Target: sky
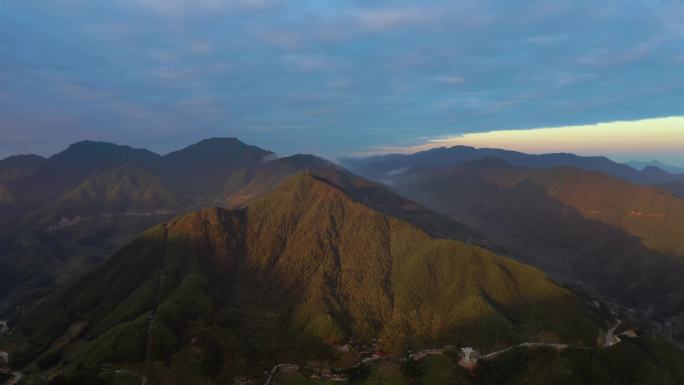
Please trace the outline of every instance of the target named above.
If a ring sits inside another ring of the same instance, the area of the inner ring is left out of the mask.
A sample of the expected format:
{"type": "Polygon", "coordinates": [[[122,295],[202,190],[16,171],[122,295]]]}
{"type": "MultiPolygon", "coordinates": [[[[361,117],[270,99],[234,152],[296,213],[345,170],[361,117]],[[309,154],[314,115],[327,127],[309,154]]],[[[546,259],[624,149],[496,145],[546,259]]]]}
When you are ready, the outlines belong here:
{"type": "Polygon", "coordinates": [[[622,159],[661,159],[684,166],[684,155],[658,143],[682,143],[684,107],[684,3],[678,0],[528,1],[486,0],[446,1],[404,0],[228,0],[0,0],[0,157],[18,153],[53,154],[73,142],[86,139],[128,144],[164,153],[207,137],[230,136],[284,154],[303,152],[332,157],[454,144],[528,148],[533,152],[563,151],[606,154],[622,159]],[[620,146],[622,122],[629,122],[629,140],[638,146],[620,146]],[[506,141],[499,131],[516,132],[516,142],[506,141]],[[672,128],[665,134],[658,130],[661,125],[672,128]]]}
{"type": "Polygon", "coordinates": [[[392,146],[376,148],[363,155],[390,153],[412,153],[433,148],[463,145],[481,148],[503,148],[531,154],[569,152],[592,156],[608,156],[616,161],[627,162],[635,160],[652,161],[656,156],[658,161],[673,165],[682,164],[684,149],[684,117],[669,117],[628,121],[619,121],[582,125],[513,130],[502,130],[462,134],[432,139],[418,145],[394,147],[392,146]]]}

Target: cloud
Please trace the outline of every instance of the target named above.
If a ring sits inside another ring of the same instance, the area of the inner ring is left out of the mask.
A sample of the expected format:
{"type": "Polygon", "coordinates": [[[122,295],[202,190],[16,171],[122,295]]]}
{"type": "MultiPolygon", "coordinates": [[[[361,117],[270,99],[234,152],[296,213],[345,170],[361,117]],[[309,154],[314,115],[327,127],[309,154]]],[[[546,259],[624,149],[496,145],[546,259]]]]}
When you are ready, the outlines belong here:
{"type": "Polygon", "coordinates": [[[438,83],[449,86],[456,86],[460,85],[464,83],[464,79],[462,77],[458,76],[440,76],[436,79],[438,83]]]}
{"type": "Polygon", "coordinates": [[[432,148],[466,145],[481,148],[501,148],[531,153],[569,152],[586,155],[611,155],[626,159],[648,158],[659,154],[668,157],[681,155],[681,150],[684,146],[684,115],[628,121],[618,121],[572,126],[479,132],[460,134],[446,137],[430,139],[425,143],[408,147],[385,146],[378,148],[377,153],[411,153],[432,148]]]}
{"type": "Polygon", "coordinates": [[[331,70],[340,64],[336,59],[325,55],[317,54],[286,54],[282,56],[282,60],[286,67],[292,70],[306,72],[326,70],[331,70]]]}
{"type": "Polygon", "coordinates": [[[366,9],[359,10],[355,15],[357,21],[363,29],[373,31],[384,31],[409,26],[426,25],[444,15],[437,8],[419,7],[408,7],[406,8],[366,9]]]}
{"type": "Polygon", "coordinates": [[[261,12],[271,10],[278,7],[282,4],[281,0],[231,0],[227,1],[223,0],[122,0],[122,4],[126,4],[130,7],[142,8],[164,16],[181,17],[187,14],[214,12],[261,12]]]}
{"type": "Polygon", "coordinates": [[[276,47],[287,49],[292,49],[301,45],[304,40],[304,36],[299,32],[266,26],[259,25],[259,26],[250,28],[250,34],[260,41],[276,47]]]}
{"type": "Polygon", "coordinates": [[[212,48],[211,44],[205,41],[195,41],[191,43],[190,43],[187,48],[188,52],[195,54],[206,54],[211,52],[212,48]]]}
{"type": "MultiPolygon", "coordinates": [[[[158,119],[179,129],[195,130],[195,136],[231,133],[274,144],[276,151],[300,150],[285,147],[281,139],[287,135],[291,143],[320,142],[330,156],[388,143],[414,143],[423,137],[438,138],[469,131],[566,126],[582,123],[681,114],[682,83],[679,79],[684,51],[679,43],[684,33],[684,6],[673,0],[660,0],[656,3],[617,0],[564,2],[537,0],[512,4],[504,0],[423,1],[415,0],[123,0],[110,2],[86,0],[4,1],[0,26],[0,99],[0,122],[34,117],[37,111],[63,112],[85,127],[116,134],[112,127],[145,127],[158,119]],[[107,107],[114,101],[126,101],[132,105],[107,107]],[[278,131],[296,127],[296,132],[278,131]],[[47,73],[62,81],[49,80],[47,73]]],[[[49,132],[50,119],[37,121],[35,132],[49,132]]],[[[130,140],[146,137],[143,129],[130,140]]]]}
{"type": "Polygon", "coordinates": [[[604,47],[594,49],[587,54],[581,57],[576,61],[580,64],[595,67],[610,67],[618,65],[626,64],[644,59],[653,53],[668,37],[661,35],[656,35],[625,49],[617,50],[604,47]]]}
{"type": "Polygon", "coordinates": [[[530,37],[525,39],[526,42],[533,45],[544,46],[555,45],[570,40],[570,35],[566,34],[551,34],[549,35],[539,35],[530,37]]]}

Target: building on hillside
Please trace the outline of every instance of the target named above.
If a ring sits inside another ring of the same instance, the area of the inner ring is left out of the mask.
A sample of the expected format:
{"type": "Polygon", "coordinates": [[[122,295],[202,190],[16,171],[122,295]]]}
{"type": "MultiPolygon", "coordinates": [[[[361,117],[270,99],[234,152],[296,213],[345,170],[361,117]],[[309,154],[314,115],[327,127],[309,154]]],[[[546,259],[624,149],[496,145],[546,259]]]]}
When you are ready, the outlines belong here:
{"type": "Polygon", "coordinates": [[[463,347],[465,348],[461,348],[461,361],[466,365],[475,363],[479,357],[479,355],[473,348],[469,347],[463,347]]]}

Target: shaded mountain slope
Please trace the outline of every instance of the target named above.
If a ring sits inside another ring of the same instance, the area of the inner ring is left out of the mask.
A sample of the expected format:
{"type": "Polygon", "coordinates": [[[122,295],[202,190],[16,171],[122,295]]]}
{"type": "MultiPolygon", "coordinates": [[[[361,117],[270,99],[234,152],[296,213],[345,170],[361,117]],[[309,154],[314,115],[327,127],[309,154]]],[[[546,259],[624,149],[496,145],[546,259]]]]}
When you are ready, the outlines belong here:
{"type": "Polygon", "coordinates": [[[658,187],[665,190],[670,192],[675,195],[683,199],[684,199],[684,181],[680,182],[674,182],[659,184],[656,186],[658,187]]]}
{"type": "Polygon", "coordinates": [[[6,186],[2,185],[0,185],[0,206],[5,205],[11,205],[15,203],[15,198],[7,188],[6,186]]]}
{"type": "Polygon", "coordinates": [[[149,172],[135,166],[125,165],[104,172],[88,179],[58,199],[55,203],[34,215],[44,220],[47,216],[53,221],[60,218],[73,218],[77,216],[84,217],[117,214],[134,213],[147,213],[163,211],[177,212],[192,207],[192,200],[176,193],[168,188],[163,181],[149,172]]]}
{"type": "Polygon", "coordinates": [[[37,300],[69,282],[79,275],[97,265],[129,242],[146,229],[170,218],[173,214],[160,214],[141,216],[117,216],[102,218],[85,219],[60,228],[50,229],[24,229],[13,226],[0,226],[0,313],[5,320],[13,313],[30,306],[37,300]]]}
{"type": "MultiPolygon", "coordinates": [[[[207,197],[214,193],[208,188],[203,191],[203,180],[215,178],[219,186],[226,182],[211,170],[236,170],[246,163],[239,158],[251,156],[239,151],[220,155],[221,150],[229,151],[231,147],[221,143],[237,141],[216,139],[203,142],[182,151],[162,157],[149,151],[109,143],[85,141],[76,143],[59,153],[42,162],[35,172],[0,185],[0,220],[12,234],[8,242],[0,246],[0,270],[4,271],[5,284],[0,289],[0,316],[4,309],[14,308],[16,303],[26,303],[34,298],[30,293],[38,294],[50,290],[74,274],[102,260],[114,250],[131,241],[139,232],[168,218],[169,214],[196,209],[195,201],[207,203],[207,197]],[[187,161],[192,164],[196,183],[191,179],[183,179],[181,185],[198,187],[193,197],[184,194],[167,180],[178,181],[189,169],[180,164],[187,161]],[[179,171],[170,176],[162,171],[179,171]],[[206,165],[207,173],[202,172],[206,165]]],[[[253,148],[241,143],[238,147],[253,148]]]]}
{"type": "Polygon", "coordinates": [[[0,185],[9,181],[15,179],[27,176],[33,173],[42,165],[45,160],[43,157],[36,155],[16,155],[0,160],[0,185]]]}
{"type": "Polygon", "coordinates": [[[396,195],[382,185],[361,178],[324,159],[302,154],[275,160],[271,152],[247,145],[233,138],[216,138],[203,141],[163,157],[144,151],[105,143],[83,142],[75,144],[46,162],[54,174],[42,171],[16,182],[25,186],[47,184],[63,175],[72,181],[62,187],[78,182],[59,196],[42,201],[18,202],[13,194],[0,185],[0,200],[17,203],[12,215],[3,215],[1,222],[6,221],[13,234],[7,244],[0,246],[0,270],[4,270],[5,284],[0,287],[0,317],[3,309],[13,309],[17,303],[26,303],[67,280],[74,274],[103,260],[116,248],[128,243],[139,231],[168,219],[170,214],[216,205],[239,206],[249,199],[268,192],[287,178],[303,170],[309,170],[327,178],[350,193],[355,198],[385,213],[403,218],[440,238],[451,238],[484,244],[483,237],[464,225],[396,195]]]}
{"type": "Polygon", "coordinates": [[[322,177],[345,191],[355,199],[383,213],[403,219],[427,231],[433,236],[440,238],[448,238],[477,243],[488,243],[485,238],[467,226],[448,217],[429,210],[413,201],[409,200],[398,195],[382,184],[362,178],[327,160],[311,155],[298,154],[293,156],[278,159],[262,163],[252,171],[243,173],[228,182],[225,190],[231,193],[228,198],[229,206],[238,207],[253,198],[268,192],[288,178],[302,171],[313,173],[322,177]]]}
{"type": "Polygon", "coordinates": [[[214,208],[190,214],[149,230],[99,268],[37,305],[21,319],[15,330],[15,363],[24,365],[36,357],[56,357],[48,367],[38,367],[43,358],[33,362],[33,370],[44,370],[53,365],[68,372],[96,370],[100,363],[142,362],[146,355],[145,340],[147,321],[153,311],[151,359],[166,362],[166,371],[180,374],[172,383],[190,383],[197,376],[225,382],[238,375],[258,373],[275,362],[295,362],[332,356],[331,346],[353,336],[364,340],[379,336],[383,349],[399,353],[411,346],[446,342],[492,347],[528,340],[562,341],[592,346],[602,322],[572,293],[554,284],[537,270],[478,248],[454,241],[437,240],[412,225],[369,208],[326,180],[301,173],[283,183],[276,190],[249,203],[244,209],[229,210],[214,208]]]}
{"type": "Polygon", "coordinates": [[[510,247],[518,257],[568,281],[582,281],[606,296],[619,299],[622,304],[648,309],[648,317],[678,315],[684,310],[684,264],[681,257],[680,214],[683,201],[657,189],[638,187],[601,174],[565,168],[547,170],[516,168],[494,158],[455,167],[429,170],[404,175],[394,181],[397,189],[408,196],[474,227],[497,242],[510,247]]]}
{"type": "Polygon", "coordinates": [[[168,154],[163,157],[163,162],[156,172],[176,191],[194,196],[198,199],[211,201],[217,199],[222,200],[224,186],[231,175],[244,169],[253,167],[273,153],[244,143],[235,138],[213,138],[204,140],[180,150],[168,154]]]}
{"type": "Polygon", "coordinates": [[[63,151],[40,163],[39,167],[29,175],[13,179],[5,184],[6,196],[14,198],[4,200],[26,210],[30,210],[53,202],[91,177],[124,165],[129,165],[148,172],[163,180],[171,189],[178,193],[190,196],[199,201],[204,200],[221,199],[223,186],[230,175],[240,170],[254,166],[271,153],[256,147],[247,145],[234,138],[214,138],[201,141],[184,149],[161,156],[146,150],[102,142],[83,141],[73,144],[63,151]]]}
{"type": "Polygon", "coordinates": [[[103,142],[82,141],[71,145],[65,150],[45,160],[36,171],[26,177],[15,179],[6,183],[6,187],[16,199],[15,204],[30,207],[46,203],[58,198],[81,183],[86,179],[108,169],[126,164],[136,165],[142,167],[151,167],[159,160],[160,156],[149,151],[103,142]]]}
{"type": "Polygon", "coordinates": [[[503,187],[509,187],[528,181],[542,188],[548,196],[575,210],[586,218],[608,224],[623,230],[640,239],[646,247],[668,254],[684,256],[684,240],[681,236],[681,231],[684,227],[684,200],[675,197],[656,188],[636,186],[627,182],[596,172],[589,172],[567,167],[543,170],[509,167],[503,163],[492,160],[480,162],[464,168],[482,177],[487,181],[503,187]]]}

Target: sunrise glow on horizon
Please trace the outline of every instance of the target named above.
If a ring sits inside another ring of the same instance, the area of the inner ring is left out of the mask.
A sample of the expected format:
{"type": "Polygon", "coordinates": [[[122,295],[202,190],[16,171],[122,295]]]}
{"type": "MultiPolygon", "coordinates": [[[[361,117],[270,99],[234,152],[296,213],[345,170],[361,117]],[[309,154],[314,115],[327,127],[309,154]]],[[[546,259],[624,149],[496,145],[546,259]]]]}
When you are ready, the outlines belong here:
{"type": "Polygon", "coordinates": [[[462,145],[480,148],[499,148],[537,154],[542,153],[567,152],[583,155],[606,155],[620,161],[633,160],[650,160],[655,158],[662,161],[684,165],[684,116],[666,117],[627,121],[604,122],[593,124],[557,127],[548,127],[512,130],[503,130],[462,134],[441,138],[430,139],[426,143],[408,147],[383,147],[378,149],[377,153],[410,153],[435,148],[462,145]]]}

